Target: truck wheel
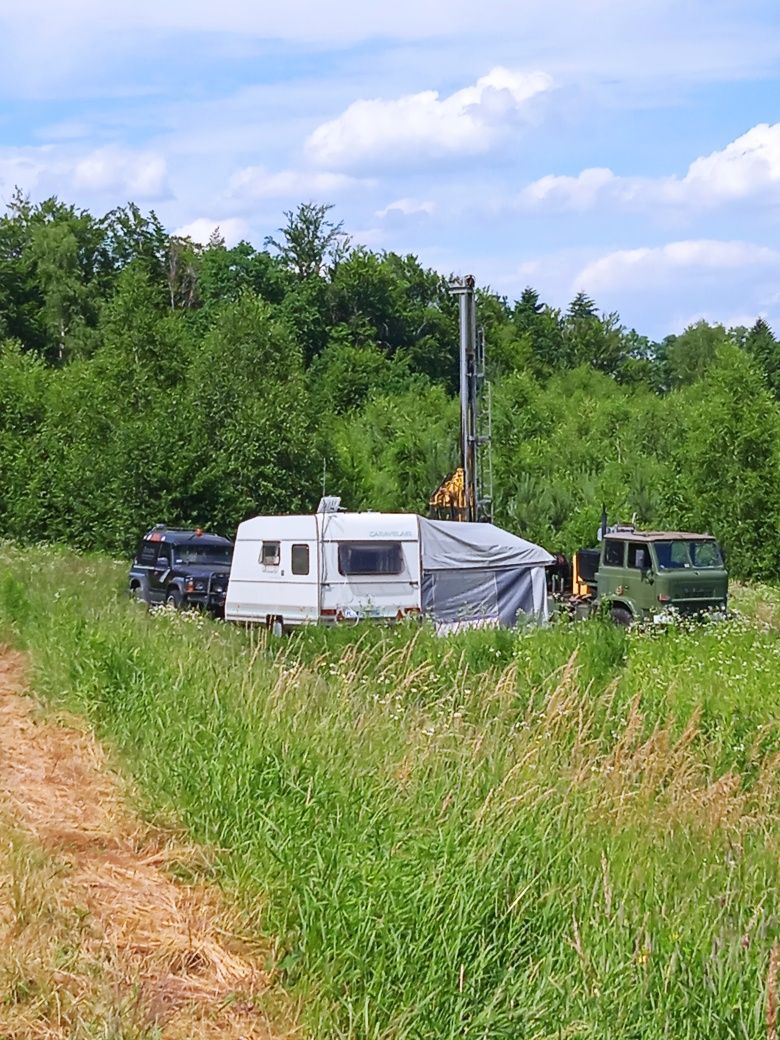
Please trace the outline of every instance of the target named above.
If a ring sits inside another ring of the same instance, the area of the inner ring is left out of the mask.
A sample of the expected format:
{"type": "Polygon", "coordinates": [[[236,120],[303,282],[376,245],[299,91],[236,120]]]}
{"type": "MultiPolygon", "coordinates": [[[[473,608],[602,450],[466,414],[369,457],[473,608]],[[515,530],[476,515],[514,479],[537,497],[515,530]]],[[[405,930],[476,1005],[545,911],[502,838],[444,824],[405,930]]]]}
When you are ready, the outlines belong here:
{"type": "Polygon", "coordinates": [[[165,601],[166,606],[171,607],[177,610],[182,609],[183,601],[183,597],[181,591],[175,587],[168,590],[165,601]]]}
{"type": "Polygon", "coordinates": [[[138,603],[143,605],[147,605],[147,601],[143,589],[141,585],[136,584],[131,588],[130,593],[132,599],[138,603]]]}
{"type": "Polygon", "coordinates": [[[623,607],[616,606],[612,608],[610,617],[613,623],[621,627],[629,627],[633,620],[630,611],[623,607]]]}

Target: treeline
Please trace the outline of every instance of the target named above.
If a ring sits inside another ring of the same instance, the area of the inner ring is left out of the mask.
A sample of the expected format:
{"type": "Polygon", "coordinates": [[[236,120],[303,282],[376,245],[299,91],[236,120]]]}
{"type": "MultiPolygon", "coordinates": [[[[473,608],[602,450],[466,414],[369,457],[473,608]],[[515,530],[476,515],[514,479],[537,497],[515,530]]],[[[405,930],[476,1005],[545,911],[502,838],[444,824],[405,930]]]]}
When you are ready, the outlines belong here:
{"type": "MultiPolygon", "coordinates": [[[[442,274],[423,268],[415,257],[372,251],[350,242],[325,206],[301,205],[260,251],[245,242],[229,249],[217,234],[205,247],[167,234],[157,218],[129,205],[99,218],[50,198],[37,206],[16,194],[0,221],[0,534],[25,541],[56,540],[122,552],[152,522],[202,523],[228,534],[249,514],[314,508],[324,486],[352,508],[425,510],[430,492],[457,462],[457,308],[442,274]]],[[[735,574],[769,577],[780,576],[780,345],[763,319],[749,329],[699,324],[657,343],[623,327],[617,314],[604,314],[582,293],[563,311],[545,305],[529,287],[515,303],[484,289],[479,300],[493,388],[495,521],[556,551],[592,542],[603,502],[613,516],[653,526],[712,530],[724,541],[735,574]]]]}

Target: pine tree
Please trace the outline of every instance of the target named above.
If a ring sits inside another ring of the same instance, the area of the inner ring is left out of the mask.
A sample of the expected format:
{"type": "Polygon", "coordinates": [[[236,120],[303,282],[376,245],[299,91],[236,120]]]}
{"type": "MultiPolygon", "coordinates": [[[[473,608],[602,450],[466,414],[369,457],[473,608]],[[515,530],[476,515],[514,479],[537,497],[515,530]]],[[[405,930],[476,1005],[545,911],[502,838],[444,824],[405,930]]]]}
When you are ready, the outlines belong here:
{"type": "Polygon", "coordinates": [[[748,334],[745,345],[747,351],[763,372],[768,386],[776,398],[780,398],[780,344],[775,338],[771,328],[764,318],[759,317],[748,334]]]}

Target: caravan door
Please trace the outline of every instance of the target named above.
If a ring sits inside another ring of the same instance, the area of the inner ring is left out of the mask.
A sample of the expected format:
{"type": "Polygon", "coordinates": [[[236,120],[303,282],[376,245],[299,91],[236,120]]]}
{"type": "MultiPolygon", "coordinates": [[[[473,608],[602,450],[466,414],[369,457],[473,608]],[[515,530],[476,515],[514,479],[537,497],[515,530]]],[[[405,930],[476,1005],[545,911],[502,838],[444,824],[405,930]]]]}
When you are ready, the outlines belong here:
{"type": "Polygon", "coordinates": [[[400,514],[340,514],[325,514],[320,517],[322,554],[321,612],[323,618],[395,618],[419,612],[421,604],[419,539],[416,515],[400,514]]]}

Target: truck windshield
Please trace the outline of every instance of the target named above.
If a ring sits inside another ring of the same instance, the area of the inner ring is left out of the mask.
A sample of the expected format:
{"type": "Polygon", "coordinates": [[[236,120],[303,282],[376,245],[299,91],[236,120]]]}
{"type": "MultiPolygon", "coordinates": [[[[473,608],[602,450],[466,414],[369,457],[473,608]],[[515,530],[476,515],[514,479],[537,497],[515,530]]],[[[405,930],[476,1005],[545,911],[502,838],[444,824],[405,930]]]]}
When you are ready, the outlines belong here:
{"type": "Polygon", "coordinates": [[[690,568],[699,569],[713,568],[718,569],[724,567],[722,555],[717,542],[710,540],[681,540],[655,541],[653,545],[659,569],[666,570],[690,568]]]}
{"type": "Polygon", "coordinates": [[[191,545],[178,545],[173,547],[174,563],[184,565],[194,564],[199,565],[208,565],[229,566],[232,558],[232,547],[228,546],[201,544],[193,544],[191,545]]]}
{"type": "Polygon", "coordinates": [[[338,568],[341,575],[397,575],[403,571],[403,557],[401,543],[397,542],[378,543],[374,542],[344,542],[338,545],[338,568]]]}

